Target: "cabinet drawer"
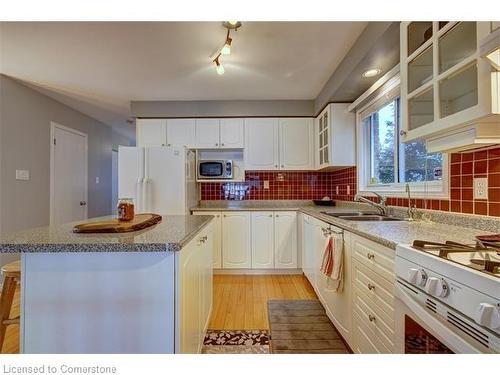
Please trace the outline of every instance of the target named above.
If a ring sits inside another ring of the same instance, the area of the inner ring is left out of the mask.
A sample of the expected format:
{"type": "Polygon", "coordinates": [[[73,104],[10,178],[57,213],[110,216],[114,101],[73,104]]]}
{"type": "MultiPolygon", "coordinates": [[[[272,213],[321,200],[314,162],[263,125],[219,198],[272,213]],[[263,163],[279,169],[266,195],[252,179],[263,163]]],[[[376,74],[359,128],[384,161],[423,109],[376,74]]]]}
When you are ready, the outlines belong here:
{"type": "Polygon", "coordinates": [[[388,348],[384,346],[377,336],[369,326],[366,321],[367,321],[364,317],[360,317],[357,313],[354,313],[354,317],[355,325],[353,335],[354,333],[354,338],[355,346],[354,351],[360,354],[390,354],[391,352],[388,348]]]}
{"type": "Polygon", "coordinates": [[[377,313],[383,315],[383,319],[392,327],[394,326],[394,307],[395,303],[394,298],[394,285],[375,273],[357,261],[353,261],[354,268],[353,277],[353,285],[361,298],[365,299],[367,304],[373,305],[378,310],[377,313]]]}
{"type": "Polygon", "coordinates": [[[374,242],[358,236],[352,236],[352,246],[354,257],[373,271],[393,283],[395,280],[394,265],[395,251],[374,242]]]}
{"type": "Polygon", "coordinates": [[[393,325],[388,324],[384,319],[378,308],[372,304],[368,304],[364,296],[356,290],[354,292],[354,312],[358,314],[360,321],[365,322],[366,325],[385,347],[390,348],[394,348],[394,332],[393,325]]]}

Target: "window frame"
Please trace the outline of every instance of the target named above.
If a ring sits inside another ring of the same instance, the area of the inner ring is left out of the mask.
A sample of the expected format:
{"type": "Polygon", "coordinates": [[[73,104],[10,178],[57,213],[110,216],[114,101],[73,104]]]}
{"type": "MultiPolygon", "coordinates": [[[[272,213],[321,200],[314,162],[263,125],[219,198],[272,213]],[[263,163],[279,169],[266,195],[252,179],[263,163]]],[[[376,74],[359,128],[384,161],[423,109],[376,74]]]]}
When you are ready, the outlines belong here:
{"type": "MultiPolygon", "coordinates": [[[[370,132],[363,128],[364,127],[363,120],[375,111],[397,98],[401,98],[400,80],[399,75],[387,81],[373,98],[362,107],[356,109],[356,134],[357,156],[358,164],[357,169],[358,193],[362,195],[374,192],[381,193],[387,196],[394,197],[406,197],[405,187],[406,183],[370,184],[371,170],[371,149],[370,132]]],[[[442,176],[441,180],[434,181],[412,182],[409,183],[411,189],[412,197],[419,198],[432,198],[449,199],[449,162],[448,155],[443,152],[442,176]]],[[[399,163],[400,153],[400,135],[396,134],[395,150],[396,176],[400,173],[399,163]]],[[[401,113],[401,101],[398,110],[398,117],[401,113]]]]}

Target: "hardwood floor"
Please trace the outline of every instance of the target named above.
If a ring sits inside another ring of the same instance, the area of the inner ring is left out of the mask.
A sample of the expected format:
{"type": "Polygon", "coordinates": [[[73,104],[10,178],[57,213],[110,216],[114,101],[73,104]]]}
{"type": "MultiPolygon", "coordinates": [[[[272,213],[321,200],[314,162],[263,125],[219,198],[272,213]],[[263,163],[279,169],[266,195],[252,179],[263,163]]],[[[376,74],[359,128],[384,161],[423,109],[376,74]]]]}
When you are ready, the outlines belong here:
{"type": "MultiPolygon", "coordinates": [[[[214,295],[212,315],[209,325],[209,329],[224,329],[228,330],[235,329],[269,329],[267,311],[267,300],[272,299],[313,299],[317,298],[310,284],[303,275],[214,275],[214,295]]],[[[10,325],[7,330],[1,353],[19,353],[19,325],[10,325]]],[[[20,308],[20,296],[18,287],[14,299],[11,317],[19,316],[20,308]]]]}
{"type": "MultiPolygon", "coordinates": [[[[15,324],[7,327],[6,333],[3,345],[1,349],[1,353],[12,354],[19,353],[19,325],[15,324]]],[[[20,289],[18,285],[15,293],[12,307],[11,311],[10,318],[18,317],[20,313],[20,289]]]]}
{"type": "Polygon", "coordinates": [[[212,315],[209,325],[209,329],[225,330],[242,329],[269,329],[267,310],[267,301],[271,299],[313,299],[317,298],[310,284],[303,275],[214,275],[214,295],[212,315]]]}

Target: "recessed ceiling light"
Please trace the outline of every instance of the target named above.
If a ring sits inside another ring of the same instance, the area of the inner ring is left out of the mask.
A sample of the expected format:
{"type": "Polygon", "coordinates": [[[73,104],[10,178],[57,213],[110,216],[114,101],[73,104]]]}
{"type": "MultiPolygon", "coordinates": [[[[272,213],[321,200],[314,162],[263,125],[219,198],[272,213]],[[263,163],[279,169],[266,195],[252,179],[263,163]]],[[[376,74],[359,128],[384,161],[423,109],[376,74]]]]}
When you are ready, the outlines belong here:
{"type": "Polygon", "coordinates": [[[366,78],[370,78],[376,76],[381,73],[381,70],[377,68],[373,69],[370,69],[366,71],[361,75],[366,78]]]}

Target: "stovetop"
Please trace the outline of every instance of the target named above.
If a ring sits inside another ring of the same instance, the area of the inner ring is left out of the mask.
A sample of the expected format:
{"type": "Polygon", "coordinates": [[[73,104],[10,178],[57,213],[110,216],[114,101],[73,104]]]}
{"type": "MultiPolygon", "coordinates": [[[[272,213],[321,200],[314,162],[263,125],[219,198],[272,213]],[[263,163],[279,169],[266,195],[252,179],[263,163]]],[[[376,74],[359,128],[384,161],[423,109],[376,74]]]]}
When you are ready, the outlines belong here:
{"type": "Polygon", "coordinates": [[[415,240],[412,246],[413,248],[470,268],[500,278],[500,245],[496,243],[492,243],[481,241],[477,241],[476,245],[467,245],[458,243],[451,241],[447,241],[443,243],[415,240]]]}

